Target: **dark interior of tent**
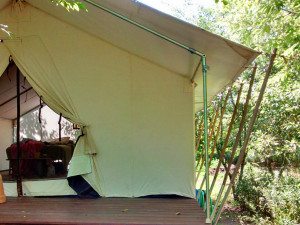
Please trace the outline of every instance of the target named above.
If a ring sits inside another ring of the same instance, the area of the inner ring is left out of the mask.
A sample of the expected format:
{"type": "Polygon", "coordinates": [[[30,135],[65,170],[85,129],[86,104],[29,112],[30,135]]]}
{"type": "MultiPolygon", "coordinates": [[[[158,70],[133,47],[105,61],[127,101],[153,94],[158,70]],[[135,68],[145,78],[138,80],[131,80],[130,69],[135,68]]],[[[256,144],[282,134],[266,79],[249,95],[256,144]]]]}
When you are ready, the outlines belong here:
{"type": "Polygon", "coordinates": [[[42,117],[43,109],[49,107],[43,102],[42,97],[37,94],[28,81],[23,75],[12,60],[0,78],[0,119],[8,121],[11,129],[5,129],[5,127],[1,127],[2,132],[11,132],[5,136],[12,140],[1,140],[1,159],[2,167],[0,167],[0,173],[5,181],[14,181],[19,177],[23,179],[52,179],[66,177],[70,161],[72,157],[78,134],[80,132],[79,128],[60,115],[52,112],[55,116],[49,119],[56,119],[55,123],[57,128],[56,131],[47,136],[47,124],[42,117]],[[72,139],[68,134],[74,134],[72,139]]]}

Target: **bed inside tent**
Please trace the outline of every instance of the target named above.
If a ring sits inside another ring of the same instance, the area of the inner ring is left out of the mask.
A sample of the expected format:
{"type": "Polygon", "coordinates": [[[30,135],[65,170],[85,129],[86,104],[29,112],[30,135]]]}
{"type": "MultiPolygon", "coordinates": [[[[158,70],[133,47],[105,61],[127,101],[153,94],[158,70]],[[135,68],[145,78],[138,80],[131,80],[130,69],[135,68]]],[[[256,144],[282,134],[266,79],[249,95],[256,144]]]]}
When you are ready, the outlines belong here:
{"type": "Polygon", "coordinates": [[[1,142],[0,153],[0,173],[5,183],[5,189],[8,196],[17,196],[16,183],[17,177],[21,175],[23,182],[23,196],[41,195],[66,195],[75,194],[73,190],[69,188],[66,181],[68,166],[72,156],[76,140],[79,135],[78,129],[70,122],[54,112],[46,105],[31,86],[24,76],[18,70],[12,59],[0,78],[0,119],[1,127],[0,138],[1,142]],[[17,146],[17,122],[19,116],[20,120],[20,166],[17,162],[18,157],[17,146]],[[45,192],[43,186],[35,185],[46,181],[51,184],[47,194],[45,192]],[[20,111],[18,116],[18,108],[17,81],[19,82],[20,111]],[[17,77],[19,72],[19,80],[17,77]]]}

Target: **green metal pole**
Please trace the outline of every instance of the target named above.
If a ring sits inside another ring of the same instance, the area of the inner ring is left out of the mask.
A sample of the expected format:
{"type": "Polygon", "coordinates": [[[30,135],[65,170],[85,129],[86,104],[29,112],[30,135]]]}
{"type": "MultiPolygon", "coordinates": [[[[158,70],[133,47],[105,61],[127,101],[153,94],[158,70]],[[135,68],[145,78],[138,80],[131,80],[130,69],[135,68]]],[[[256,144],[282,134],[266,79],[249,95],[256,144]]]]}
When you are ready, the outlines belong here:
{"type": "Polygon", "coordinates": [[[210,224],[211,223],[210,216],[210,201],[209,182],[209,166],[208,147],[208,125],[207,98],[207,71],[206,56],[204,55],[202,55],[201,60],[202,64],[203,82],[203,92],[204,112],[204,137],[205,157],[205,170],[206,190],[206,220],[205,222],[210,224]]]}

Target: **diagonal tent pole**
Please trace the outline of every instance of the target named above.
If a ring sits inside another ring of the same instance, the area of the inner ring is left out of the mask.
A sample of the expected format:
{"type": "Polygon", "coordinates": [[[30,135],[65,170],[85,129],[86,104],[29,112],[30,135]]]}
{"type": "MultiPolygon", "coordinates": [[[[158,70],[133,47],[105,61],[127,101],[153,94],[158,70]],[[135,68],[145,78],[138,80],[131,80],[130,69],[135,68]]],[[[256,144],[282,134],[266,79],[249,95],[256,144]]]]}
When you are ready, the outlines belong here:
{"type": "Polygon", "coordinates": [[[257,66],[256,63],[252,70],[251,79],[249,85],[248,91],[245,104],[244,103],[244,107],[241,120],[240,123],[239,128],[232,150],[230,158],[228,162],[228,168],[227,166],[228,173],[225,175],[229,175],[229,173],[231,166],[233,163],[234,157],[240,141],[246,120],[248,111],[249,104],[251,97],[252,90],[254,82],[255,76],[257,70],[257,66]]]}
{"type": "MultiPolygon", "coordinates": [[[[213,111],[217,113],[212,113],[212,119],[208,128],[208,146],[210,146],[211,140],[214,134],[215,126],[215,124],[217,120],[219,112],[219,106],[217,106],[217,108],[213,111]]],[[[202,151],[202,156],[197,162],[196,169],[198,168],[199,164],[200,164],[199,171],[198,169],[198,174],[196,176],[196,180],[198,180],[200,175],[200,173],[204,164],[205,160],[205,153],[206,152],[202,151]],[[199,163],[201,162],[201,164],[199,163]]],[[[200,138],[201,140],[201,137],[200,138]]]]}
{"type": "Polygon", "coordinates": [[[259,110],[267,84],[269,78],[272,70],[277,51],[275,48],[270,58],[270,61],[268,67],[266,71],[266,74],[263,81],[255,107],[253,111],[253,114],[250,120],[245,139],[242,147],[240,151],[240,155],[239,155],[237,164],[232,176],[232,179],[230,183],[227,188],[225,195],[219,207],[218,206],[218,211],[216,215],[212,218],[213,220],[213,224],[215,225],[218,223],[223,208],[226,200],[234,184],[234,181],[238,173],[240,167],[243,161],[250,138],[259,110]]]}
{"type": "MultiPolygon", "coordinates": [[[[200,152],[200,149],[199,149],[201,142],[204,129],[203,118],[200,118],[200,124],[198,130],[198,138],[196,140],[195,147],[195,151],[196,157],[198,153],[199,155],[199,159],[196,158],[196,168],[195,166],[196,174],[197,174],[197,169],[199,165],[199,163],[202,157],[203,157],[202,154],[203,156],[203,151],[200,152]]],[[[197,183],[197,175],[195,176],[195,180],[197,183]]]]}
{"type": "MultiPolygon", "coordinates": [[[[253,68],[250,81],[247,95],[246,100],[243,111],[242,116],[239,127],[238,133],[237,133],[234,145],[232,149],[231,156],[229,160],[225,175],[223,179],[219,193],[217,197],[215,205],[218,205],[220,201],[223,191],[226,185],[227,179],[229,175],[230,170],[233,160],[236,150],[240,140],[242,131],[244,127],[245,121],[246,123],[246,118],[248,111],[249,101],[250,103],[252,89],[256,72],[257,67],[256,64],[253,68]]],[[[217,209],[215,208],[212,213],[212,218],[215,214],[217,209]]],[[[219,173],[216,173],[216,177],[213,179],[216,179],[218,174],[219,173]]],[[[211,187],[211,192],[213,188],[213,184],[211,187]]]]}
{"type": "Polygon", "coordinates": [[[212,159],[214,153],[216,148],[217,142],[219,136],[221,125],[226,109],[228,99],[229,95],[230,92],[231,94],[231,90],[228,90],[228,91],[225,98],[224,102],[224,106],[222,107],[221,105],[221,114],[219,118],[219,123],[218,123],[216,136],[214,138],[214,142],[212,148],[212,152],[209,163],[211,163],[212,159]]]}
{"type": "MultiPolygon", "coordinates": [[[[208,129],[208,146],[210,146],[211,140],[213,136],[215,127],[215,124],[218,116],[219,110],[218,111],[219,105],[215,111],[217,112],[213,115],[213,116],[212,120],[208,129]]],[[[200,161],[201,160],[202,160],[199,168],[197,176],[197,181],[199,178],[199,176],[205,161],[205,157],[203,153],[202,158],[199,158],[198,162],[197,163],[196,168],[198,168],[200,161]]]]}
{"type": "Polygon", "coordinates": [[[207,71],[206,56],[204,55],[202,55],[201,60],[202,65],[203,81],[203,92],[204,112],[204,139],[205,159],[205,173],[207,178],[206,181],[206,220],[205,222],[210,224],[211,223],[210,216],[210,201],[209,182],[208,176],[209,172],[208,152],[208,120],[207,115],[208,117],[207,106],[207,71]]]}
{"type": "MultiPolygon", "coordinates": [[[[249,103],[251,98],[251,94],[255,76],[257,68],[256,64],[253,68],[250,81],[247,95],[246,100],[243,111],[242,115],[242,119],[241,119],[238,132],[236,136],[236,137],[229,161],[228,162],[228,166],[227,166],[225,175],[223,179],[223,180],[216,203],[216,205],[218,205],[222,195],[224,189],[226,185],[227,180],[229,175],[231,166],[233,162],[236,151],[239,143],[246,119],[248,111],[249,103]]],[[[214,216],[216,212],[216,208],[211,215],[214,216]]]]}
{"type": "MultiPolygon", "coordinates": [[[[209,163],[209,167],[211,164],[211,160],[212,162],[213,155],[215,151],[218,137],[220,132],[220,129],[223,117],[225,113],[226,109],[227,102],[228,100],[229,94],[231,90],[228,90],[228,91],[225,98],[224,105],[225,106],[221,107],[221,113],[218,124],[217,129],[217,131],[214,142],[212,146],[212,150],[210,156],[209,163]]],[[[200,190],[202,190],[206,177],[204,177],[200,186],[200,190]]],[[[210,192],[212,192],[211,190],[210,188],[210,192]]]]}
{"type": "Polygon", "coordinates": [[[203,130],[203,120],[201,117],[201,120],[198,131],[198,139],[196,141],[196,146],[195,150],[196,152],[200,150],[199,149],[200,143],[202,138],[201,137],[203,130]]]}
{"type": "Polygon", "coordinates": [[[232,115],[231,118],[228,128],[226,137],[220,154],[219,159],[219,160],[215,173],[211,186],[210,191],[212,192],[214,186],[216,182],[217,177],[223,160],[225,156],[225,151],[227,147],[231,133],[234,122],[236,118],[238,107],[242,91],[243,87],[243,85],[242,83],[238,91],[238,94],[235,106],[234,105],[234,110],[232,115]]]}

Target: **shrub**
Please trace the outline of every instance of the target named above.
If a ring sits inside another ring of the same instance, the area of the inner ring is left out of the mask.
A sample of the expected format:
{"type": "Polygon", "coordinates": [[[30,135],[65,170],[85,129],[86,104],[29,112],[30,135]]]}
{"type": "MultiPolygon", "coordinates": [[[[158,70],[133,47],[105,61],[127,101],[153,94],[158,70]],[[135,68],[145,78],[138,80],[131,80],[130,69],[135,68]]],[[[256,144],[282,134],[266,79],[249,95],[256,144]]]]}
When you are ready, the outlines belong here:
{"type": "Polygon", "coordinates": [[[248,165],[246,168],[244,178],[237,183],[236,188],[237,201],[244,210],[249,212],[255,224],[274,224],[283,225],[296,224],[300,223],[300,179],[289,177],[276,178],[266,171],[248,165]]]}

